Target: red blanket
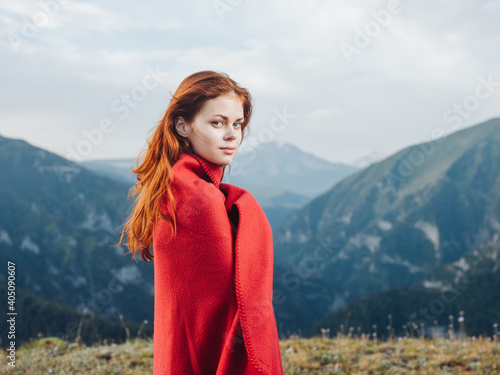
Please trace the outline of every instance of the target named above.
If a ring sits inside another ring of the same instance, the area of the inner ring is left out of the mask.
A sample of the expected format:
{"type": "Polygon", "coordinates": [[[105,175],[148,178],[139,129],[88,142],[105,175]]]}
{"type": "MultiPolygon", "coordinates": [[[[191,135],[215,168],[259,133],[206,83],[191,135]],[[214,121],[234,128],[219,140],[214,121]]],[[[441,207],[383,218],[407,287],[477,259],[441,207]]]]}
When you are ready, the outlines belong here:
{"type": "MultiPolygon", "coordinates": [[[[195,154],[182,154],[172,169],[172,192],[176,201],[177,236],[173,238],[169,225],[163,220],[157,220],[153,238],[155,286],[154,349],[154,374],[236,374],[283,374],[278,335],[272,301],[273,261],[273,247],[271,227],[260,205],[248,191],[232,185],[220,182],[222,177],[222,168],[195,154]]],[[[165,203],[161,210],[169,216],[172,212],[171,205],[165,203]]]]}

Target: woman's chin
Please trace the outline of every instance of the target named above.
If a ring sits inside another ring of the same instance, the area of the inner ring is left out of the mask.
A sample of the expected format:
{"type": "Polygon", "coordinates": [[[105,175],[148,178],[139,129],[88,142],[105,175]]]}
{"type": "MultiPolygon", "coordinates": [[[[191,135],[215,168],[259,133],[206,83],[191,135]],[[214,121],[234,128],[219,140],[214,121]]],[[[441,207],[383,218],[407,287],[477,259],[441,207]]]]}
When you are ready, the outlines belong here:
{"type": "Polygon", "coordinates": [[[225,154],[223,150],[222,152],[224,154],[219,156],[218,155],[216,164],[223,165],[229,165],[232,161],[236,152],[236,149],[233,154],[225,154]]]}
{"type": "Polygon", "coordinates": [[[199,155],[201,156],[208,161],[214,164],[216,164],[222,166],[229,165],[232,161],[234,155],[206,155],[208,156],[199,155]]]}
{"type": "Polygon", "coordinates": [[[217,164],[222,166],[229,165],[232,161],[233,157],[232,156],[228,158],[221,158],[217,163],[217,164]]]}

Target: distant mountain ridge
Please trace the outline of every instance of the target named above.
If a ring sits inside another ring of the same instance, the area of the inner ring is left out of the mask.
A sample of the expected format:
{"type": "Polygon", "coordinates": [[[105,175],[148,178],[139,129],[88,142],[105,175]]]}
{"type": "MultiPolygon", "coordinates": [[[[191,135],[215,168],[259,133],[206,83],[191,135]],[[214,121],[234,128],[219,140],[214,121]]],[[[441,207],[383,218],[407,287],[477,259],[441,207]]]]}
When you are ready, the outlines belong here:
{"type": "MultiPolygon", "coordinates": [[[[282,190],[281,194],[286,194],[287,191],[298,195],[303,195],[308,200],[329,189],[338,182],[356,171],[355,167],[340,163],[333,163],[310,154],[291,144],[274,142],[266,142],[251,150],[243,150],[235,155],[230,172],[227,177],[227,182],[239,186],[256,193],[256,197],[262,196],[260,203],[264,206],[274,206],[274,200],[280,195],[275,195],[270,198],[259,192],[278,188],[282,190]]],[[[296,209],[303,204],[295,205],[296,209]]]]}
{"type": "MultiPolygon", "coordinates": [[[[226,167],[225,175],[223,181],[243,188],[251,192],[262,206],[273,228],[277,228],[290,214],[313,198],[325,191],[344,178],[355,172],[358,168],[340,163],[332,163],[308,153],[304,152],[297,147],[286,143],[266,142],[251,150],[241,150],[236,153],[230,167],[226,167]]],[[[80,165],[100,175],[107,176],[130,185],[136,184],[136,177],[130,170],[136,159],[109,159],[81,162],[80,165]]]]}
{"type": "MultiPolygon", "coordinates": [[[[273,142],[261,143],[257,148],[247,150],[243,149],[237,152],[230,166],[226,167],[226,172],[223,182],[234,184],[255,192],[256,197],[261,196],[260,203],[265,206],[273,205],[272,197],[277,197],[276,193],[301,195],[306,199],[312,198],[332,187],[337,182],[356,171],[356,167],[340,163],[333,163],[317,157],[301,150],[296,146],[286,143],[273,142]],[[271,189],[271,195],[262,194],[266,189],[271,189]],[[306,176],[308,184],[303,182],[306,176]]],[[[78,164],[96,173],[129,184],[135,184],[136,178],[131,169],[135,161],[134,157],[126,159],[108,159],[84,161],[78,164]]]]}

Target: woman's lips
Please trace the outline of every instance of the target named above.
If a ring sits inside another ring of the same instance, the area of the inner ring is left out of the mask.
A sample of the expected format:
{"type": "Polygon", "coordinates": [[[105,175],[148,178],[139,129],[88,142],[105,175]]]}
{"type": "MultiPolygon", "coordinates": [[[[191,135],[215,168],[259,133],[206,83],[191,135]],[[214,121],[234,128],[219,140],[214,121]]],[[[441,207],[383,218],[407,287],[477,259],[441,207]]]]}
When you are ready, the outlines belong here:
{"type": "Polygon", "coordinates": [[[222,149],[224,153],[229,154],[234,154],[235,150],[234,148],[221,148],[221,151],[222,149]]]}

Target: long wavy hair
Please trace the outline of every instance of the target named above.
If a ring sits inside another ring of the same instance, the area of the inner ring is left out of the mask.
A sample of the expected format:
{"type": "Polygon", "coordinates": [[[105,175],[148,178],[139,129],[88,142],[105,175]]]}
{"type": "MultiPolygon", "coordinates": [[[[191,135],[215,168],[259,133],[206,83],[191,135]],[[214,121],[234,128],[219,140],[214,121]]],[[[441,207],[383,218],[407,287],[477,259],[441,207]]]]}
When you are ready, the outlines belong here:
{"type": "Polygon", "coordinates": [[[193,152],[189,139],[178,134],[175,129],[174,122],[177,117],[182,116],[187,123],[193,121],[207,100],[216,98],[221,95],[228,95],[235,94],[241,101],[243,107],[244,119],[242,126],[242,141],[245,135],[244,131],[250,120],[252,112],[252,99],[248,90],[242,87],[226,74],[212,71],[200,71],[185,78],[174,93],[163,118],[153,130],[146,147],[139,155],[134,163],[137,167],[132,169],[138,181],[129,191],[128,198],[136,196],[131,214],[124,226],[118,245],[122,243],[123,239],[126,233],[126,245],[129,250],[125,255],[131,253],[137,262],[136,254],[139,249],[142,259],[147,262],[153,260],[153,255],[150,251],[153,239],[153,231],[156,221],[160,217],[172,226],[174,237],[177,232],[174,198],[171,189],[170,171],[182,153],[193,152]],[[173,218],[169,217],[160,211],[161,204],[165,198],[172,202],[173,218]]]}

